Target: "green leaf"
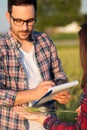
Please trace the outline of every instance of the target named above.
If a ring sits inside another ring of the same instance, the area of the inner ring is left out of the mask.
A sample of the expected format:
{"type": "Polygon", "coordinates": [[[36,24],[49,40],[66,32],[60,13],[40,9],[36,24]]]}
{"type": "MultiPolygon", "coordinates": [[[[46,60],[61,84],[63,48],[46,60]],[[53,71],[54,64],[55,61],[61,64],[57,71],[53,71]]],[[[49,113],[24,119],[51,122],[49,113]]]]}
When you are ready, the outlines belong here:
{"type": "Polygon", "coordinates": [[[26,111],[30,113],[45,113],[46,111],[44,109],[32,107],[29,107],[25,108],[26,111]]]}
{"type": "Polygon", "coordinates": [[[60,110],[56,112],[58,117],[60,120],[65,122],[70,123],[70,122],[75,123],[78,116],[78,113],[74,111],[64,110],[60,110]]]}

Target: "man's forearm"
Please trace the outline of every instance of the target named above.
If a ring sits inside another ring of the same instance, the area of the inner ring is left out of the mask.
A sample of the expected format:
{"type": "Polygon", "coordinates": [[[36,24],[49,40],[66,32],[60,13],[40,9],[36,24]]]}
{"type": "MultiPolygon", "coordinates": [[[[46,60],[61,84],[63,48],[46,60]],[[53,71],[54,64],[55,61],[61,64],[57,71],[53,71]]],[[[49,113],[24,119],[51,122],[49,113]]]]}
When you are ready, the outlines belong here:
{"type": "Polygon", "coordinates": [[[38,99],[44,95],[48,90],[50,88],[55,85],[54,82],[50,81],[45,81],[41,82],[36,88],[30,90],[26,90],[18,92],[16,98],[14,105],[18,105],[23,104],[29,102],[31,102],[38,99]]]}
{"type": "Polygon", "coordinates": [[[18,105],[23,104],[29,102],[33,102],[31,101],[35,100],[35,92],[33,95],[33,90],[24,90],[26,91],[21,91],[17,93],[16,99],[14,105],[18,105]]]}

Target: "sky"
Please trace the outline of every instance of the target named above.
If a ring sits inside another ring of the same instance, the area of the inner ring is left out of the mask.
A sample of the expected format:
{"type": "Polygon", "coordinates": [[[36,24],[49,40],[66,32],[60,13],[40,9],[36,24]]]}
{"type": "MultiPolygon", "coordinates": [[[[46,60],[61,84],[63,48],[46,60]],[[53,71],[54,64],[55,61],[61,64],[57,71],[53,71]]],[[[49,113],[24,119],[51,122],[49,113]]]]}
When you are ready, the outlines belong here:
{"type": "MultiPolygon", "coordinates": [[[[0,0],[0,32],[4,32],[8,30],[9,26],[9,25],[6,19],[5,13],[7,10],[7,0],[0,0]]],[[[87,8],[86,10],[87,6],[87,0],[82,0],[82,3],[81,12],[86,14],[87,12],[87,8]]]]}

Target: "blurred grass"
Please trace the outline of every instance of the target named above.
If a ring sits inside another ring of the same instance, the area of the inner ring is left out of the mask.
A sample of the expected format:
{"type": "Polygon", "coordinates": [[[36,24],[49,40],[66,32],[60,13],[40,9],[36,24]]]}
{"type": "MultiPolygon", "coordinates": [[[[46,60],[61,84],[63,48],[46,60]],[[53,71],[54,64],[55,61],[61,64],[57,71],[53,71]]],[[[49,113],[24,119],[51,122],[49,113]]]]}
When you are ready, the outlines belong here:
{"type": "Polygon", "coordinates": [[[52,34],[50,35],[53,40],[53,41],[57,41],[58,39],[58,41],[65,40],[73,40],[74,38],[74,40],[78,39],[78,34],[76,33],[55,33],[57,34],[52,34]]]}
{"type": "Polygon", "coordinates": [[[65,45],[61,45],[63,46],[57,46],[58,54],[60,58],[64,69],[70,81],[75,80],[76,79],[80,81],[81,79],[81,74],[82,74],[80,62],[79,52],[79,48],[78,45],[71,45],[73,46],[69,45],[71,46],[67,45],[69,46],[65,45]]]}

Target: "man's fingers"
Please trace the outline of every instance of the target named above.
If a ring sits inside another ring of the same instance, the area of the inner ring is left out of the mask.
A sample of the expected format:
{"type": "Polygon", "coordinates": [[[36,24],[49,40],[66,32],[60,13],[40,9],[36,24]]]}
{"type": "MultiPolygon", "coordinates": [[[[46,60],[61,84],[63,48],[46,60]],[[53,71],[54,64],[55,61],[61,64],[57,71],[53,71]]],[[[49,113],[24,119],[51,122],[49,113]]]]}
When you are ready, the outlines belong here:
{"type": "Polygon", "coordinates": [[[44,81],[40,83],[40,85],[47,86],[54,86],[56,84],[54,82],[50,81],[44,81]]]}

